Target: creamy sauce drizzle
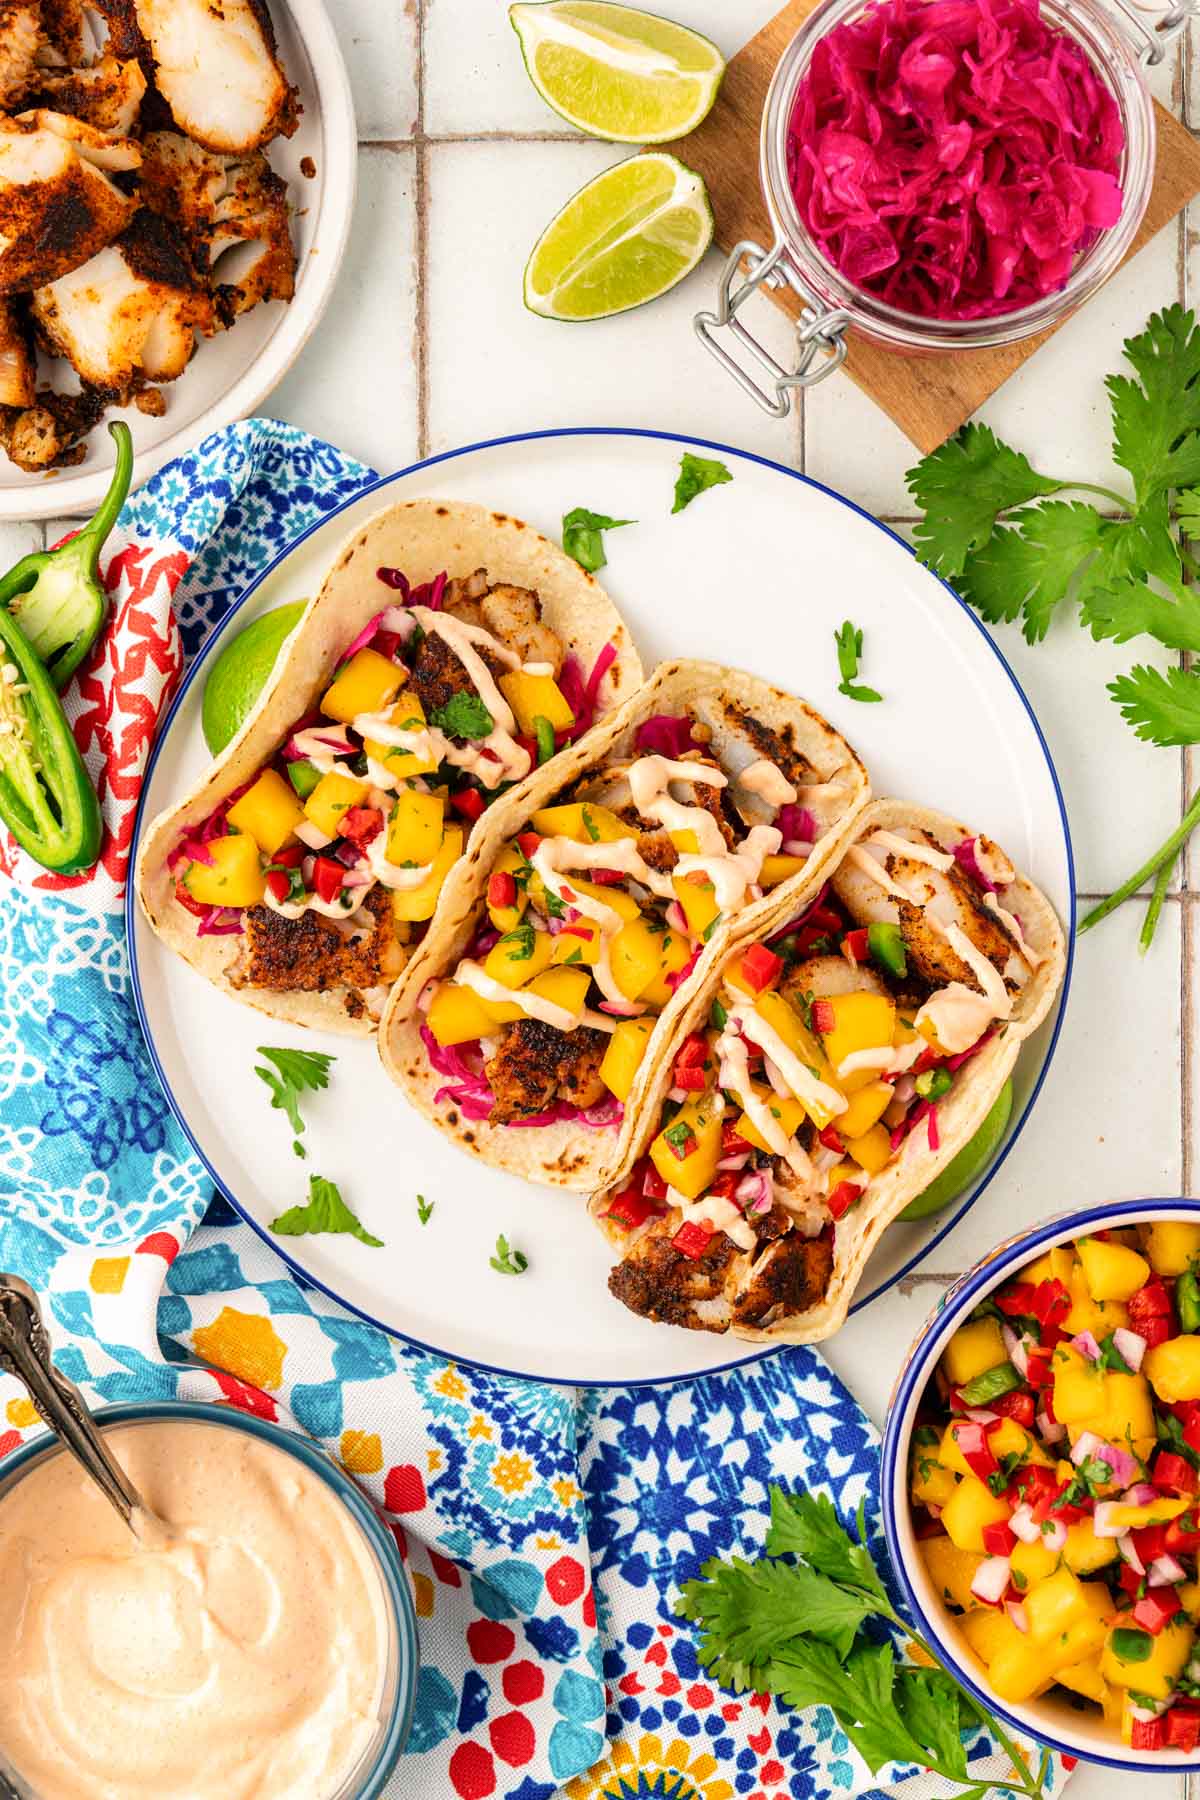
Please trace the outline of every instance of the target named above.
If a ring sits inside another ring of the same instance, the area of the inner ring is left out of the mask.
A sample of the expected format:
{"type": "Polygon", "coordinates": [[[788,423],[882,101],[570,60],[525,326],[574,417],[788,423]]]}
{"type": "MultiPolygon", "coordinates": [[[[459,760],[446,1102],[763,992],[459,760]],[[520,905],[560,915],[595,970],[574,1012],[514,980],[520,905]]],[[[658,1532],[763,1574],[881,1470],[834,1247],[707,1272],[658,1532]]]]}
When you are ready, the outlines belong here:
{"type": "Polygon", "coordinates": [[[455,982],[472,990],[482,999],[497,1004],[513,1004],[526,1016],[538,1020],[563,1032],[573,1031],[582,1021],[583,1013],[575,1014],[527,988],[511,989],[488,975],[481,965],[470,959],[466,959],[459,964],[454,977],[455,982]]]}
{"type": "Polygon", "coordinates": [[[939,850],[921,840],[912,840],[880,828],[872,833],[866,842],[878,846],[888,852],[945,872],[955,866],[955,859],[952,854],[939,850]]]}
{"type": "Polygon", "coordinates": [[[740,772],[737,778],[740,784],[749,791],[756,794],[769,805],[776,807],[796,802],[797,789],[774,763],[767,759],[761,759],[752,763],[740,772]]]}

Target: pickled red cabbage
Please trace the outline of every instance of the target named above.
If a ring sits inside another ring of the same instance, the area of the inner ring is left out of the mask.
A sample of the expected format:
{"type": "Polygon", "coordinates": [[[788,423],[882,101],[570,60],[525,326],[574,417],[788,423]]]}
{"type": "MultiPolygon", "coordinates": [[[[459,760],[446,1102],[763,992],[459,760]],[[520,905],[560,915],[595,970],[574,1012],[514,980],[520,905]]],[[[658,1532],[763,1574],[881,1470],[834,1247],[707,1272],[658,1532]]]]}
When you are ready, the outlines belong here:
{"type": "Polygon", "coordinates": [[[858,17],[837,25],[819,41],[797,92],[788,133],[788,176],[800,215],[825,256],[851,282],[898,309],[918,316],[966,320],[1013,311],[1063,287],[1077,260],[1119,217],[1123,197],[1118,177],[1125,139],[1116,100],[1081,46],[1041,18],[1037,0],[876,0],[858,17]]]}

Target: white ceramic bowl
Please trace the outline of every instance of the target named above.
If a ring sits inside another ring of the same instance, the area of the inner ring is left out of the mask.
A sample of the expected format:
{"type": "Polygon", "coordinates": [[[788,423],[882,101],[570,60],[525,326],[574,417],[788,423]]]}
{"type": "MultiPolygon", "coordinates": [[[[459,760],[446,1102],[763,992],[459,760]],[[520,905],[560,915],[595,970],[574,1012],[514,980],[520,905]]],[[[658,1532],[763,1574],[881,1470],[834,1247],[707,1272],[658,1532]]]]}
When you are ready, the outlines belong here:
{"type": "Polygon", "coordinates": [[[989,1688],[986,1670],[970,1651],[954,1616],[944,1605],[928,1575],[913,1532],[908,1487],[909,1448],[919,1404],[949,1338],[980,1301],[1046,1250],[1095,1230],[1171,1218],[1200,1224],[1200,1203],[1174,1197],[1110,1203],[1057,1216],[1039,1228],[1006,1240],[951,1287],[917,1338],[901,1370],[889,1404],[881,1455],[881,1500],[887,1546],[916,1623],[945,1665],[969,1692],[1000,1719],[1063,1753],[1113,1768],[1153,1775],[1200,1768],[1200,1754],[1168,1749],[1151,1755],[1131,1749],[1097,1713],[1076,1711],[1064,1696],[1049,1694],[1021,1705],[998,1699],[989,1688]]]}
{"type": "MultiPolygon", "coordinates": [[[[292,225],[298,260],[295,297],[289,304],[274,302],[254,308],[227,331],[202,342],[182,377],[162,386],[167,410],[155,419],[131,407],[105,415],[125,419],[132,431],[135,449],[134,487],[213,431],[256,411],[296,358],[326,306],[340,268],[353,210],[356,175],[356,127],[349,81],[335,31],[321,0],[269,0],[283,66],[299,90],[302,114],[294,136],[275,140],[268,150],[272,167],[287,181],[294,210],[292,225]],[[299,167],[309,157],[317,173],[308,180],[299,167]]],[[[113,462],[113,444],[102,420],[87,439],[87,456],[76,467],[46,474],[21,471],[0,451],[0,522],[88,515],[107,489],[113,462]]]]}

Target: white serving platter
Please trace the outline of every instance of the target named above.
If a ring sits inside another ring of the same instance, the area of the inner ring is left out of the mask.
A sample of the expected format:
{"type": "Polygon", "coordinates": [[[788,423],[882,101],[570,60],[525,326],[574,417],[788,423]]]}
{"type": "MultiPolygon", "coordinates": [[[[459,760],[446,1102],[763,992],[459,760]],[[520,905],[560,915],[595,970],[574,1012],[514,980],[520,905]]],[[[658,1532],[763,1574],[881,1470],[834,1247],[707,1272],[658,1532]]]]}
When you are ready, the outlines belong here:
{"type": "MultiPolygon", "coordinates": [[[[202,341],[183,376],[161,388],[167,405],[162,418],[148,417],[132,406],[106,414],[129,423],[135,448],[134,486],[223,426],[254,413],[290,367],[322,315],[339,272],[353,212],[356,178],[356,125],[349,80],[336,34],[321,0],[269,0],[281,62],[299,93],[302,112],[293,137],[278,139],[267,150],[272,169],[287,181],[293,210],[292,229],[297,252],[296,290],[292,302],[260,305],[239,319],[232,329],[202,341]],[[301,162],[316,168],[311,178],[302,173],[301,162]]],[[[102,419],[88,437],[86,459],[72,468],[36,474],[20,470],[0,451],[0,522],[81,516],[94,511],[107,488],[113,464],[113,443],[102,419]]]]}
{"type": "MultiPolygon", "coordinates": [[[[343,537],[387,502],[422,495],[485,502],[558,537],[563,513],[579,505],[639,523],[607,535],[609,566],[600,576],[630,626],[647,668],[677,653],[743,666],[791,688],[824,712],[865,757],[876,794],[909,797],[949,811],[997,839],[1049,895],[1070,930],[1074,924],[1072,857],[1067,822],[1050,754],[1017,680],[976,618],[893,534],[843,498],[777,464],[723,446],[641,431],[581,430],[506,438],[440,456],[383,481],[286,550],[224,620],[198,659],[161,732],[144,790],[140,825],[179,795],[208,762],[199,719],[205,670],[220,644],[262,610],[314,592],[343,537]],[[847,617],[865,632],[864,679],[885,694],[882,705],[856,704],[839,695],[833,631],[847,617]],[[721,457],[734,477],[671,516],[672,487],[684,448],[721,457]]],[[[170,1101],[220,1188],[293,1269],[367,1320],[454,1359],[561,1383],[606,1385],[672,1381],[762,1356],[762,1349],[730,1338],[653,1325],[630,1314],[607,1294],[608,1249],[577,1196],[524,1183],[467,1157],[409,1108],[383,1072],[372,1043],[288,1029],[224,997],[160,943],[131,899],[128,920],[135,993],[147,1040],[170,1101]],[[336,1053],[331,1087],[306,1103],[308,1161],[293,1157],[289,1128],[251,1071],[259,1044],[297,1044],[336,1053]],[[372,1249],[347,1236],[271,1237],[269,1220],[305,1197],[308,1171],[331,1177],[384,1249],[372,1249]],[[527,1274],[506,1278],[488,1266],[499,1232],[529,1257],[527,1274]],[[417,1220],[417,1193],[435,1204],[427,1226],[417,1220]]],[[[1010,1130],[988,1172],[960,1202],[932,1220],[892,1226],[869,1266],[857,1303],[867,1305],[923,1257],[995,1176],[1037,1096],[1058,1032],[1058,1011],[1022,1052],[1010,1130]]],[[[1000,1183],[989,1196],[1001,1232],[1000,1183]]]]}

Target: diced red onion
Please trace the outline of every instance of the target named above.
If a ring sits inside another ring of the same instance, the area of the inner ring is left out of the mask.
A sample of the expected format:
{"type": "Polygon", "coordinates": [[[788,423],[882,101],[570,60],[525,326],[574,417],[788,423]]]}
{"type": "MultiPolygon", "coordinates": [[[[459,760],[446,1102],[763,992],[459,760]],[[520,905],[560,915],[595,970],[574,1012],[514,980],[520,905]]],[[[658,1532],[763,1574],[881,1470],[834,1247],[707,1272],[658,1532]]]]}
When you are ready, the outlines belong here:
{"type": "Polygon", "coordinates": [[[1145,1567],[1137,1550],[1132,1532],[1126,1530],[1117,1540],[1117,1548],[1122,1559],[1140,1576],[1144,1576],[1146,1572],[1145,1567]]]}
{"type": "Polygon", "coordinates": [[[765,1170],[756,1170],[744,1177],[735,1190],[735,1199],[741,1205],[744,1212],[749,1215],[760,1215],[770,1211],[772,1200],[771,1182],[765,1170]]]}
{"type": "Polygon", "coordinates": [[[1001,1416],[994,1411],[981,1407],[964,1408],[959,1416],[985,1426],[997,1422],[1001,1416]]]}
{"type": "Polygon", "coordinates": [[[1145,1338],[1128,1328],[1117,1328],[1113,1335],[1114,1347],[1134,1373],[1139,1371],[1147,1346],[1145,1338]]]}
{"type": "Polygon", "coordinates": [[[662,755],[670,760],[679,760],[685,752],[699,748],[692,736],[693,721],[685,715],[655,714],[640,723],[635,732],[634,745],[639,752],[662,755]]]}
{"type": "Polygon", "coordinates": [[[811,853],[813,846],[811,842],[794,838],[786,838],[782,843],[780,848],[783,854],[800,858],[806,858],[811,853]]]}
{"type": "Polygon", "coordinates": [[[1158,1586],[1173,1585],[1184,1580],[1186,1576],[1186,1572],[1182,1564],[1171,1554],[1163,1554],[1152,1561],[1147,1574],[1148,1586],[1153,1587],[1158,1586]]]}
{"type": "Polygon", "coordinates": [[[1028,1359],[1024,1342],[1007,1323],[1002,1326],[1002,1336],[1011,1362],[1023,1379],[1028,1374],[1028,1359]]]}
{"type": "Polygon", "coordinates": [[[999,1605],[1008,1587],[1011,1573],[1011,1559],[1006,1556],[993,1556],[986,1559],[977,1569],[971,1583],[971,1593],[987,1605],[999,1605]]]}
{"type": "Polygon", "coordinates": [[[1070,1341],[1071,1347],[1089,1360],[1094,1362],[1100,1359],[1101,1353],[1099,1345],[1094,1335],[1088,1330],[1075,1335],[1070,1341]]]}
{"type": "Polygon", "coordinates": [[[622,1017],[640,1017],[643,1010],[637,1003],[628,1001],[615,1001],[607,999],[599,1002],[598,1009],[613,1016],[622,1017]]]}
{"type": "Polygon", "coordinates": [[[1042,1529],[1042,1541],[1048,1550],[1056,1554],[1063,1550],[1067,1542],[1067,1526],[1061,1519],[1047,1520],[1042,1529]]]}
{"type": "Polygon", "coordinates": [[[295,835],[310,849],[316,851],[322,850],[335,840],[325,833],[311,820],[303,819],[295,826],[295,835]]]}
{"type": "Polygon", "coordinates": [[[668,927],[687,936],[689,928],[686,917],[678,900],[673,900],[666,909],[665,916],[665,921],[668,927]]]}
{"type": "Polygon", "coordinates": [[[737,1154],[725,1157],[719,1160],[717,1166],[718,1172],[726,1172],[739,1171],[745,1167],[750,1158],[751,1152],[745,1151],[737,1154]]]}
{"type": "Polygon", "coordinates": [[[1103,1439],[1091,1431],[1083,1431],[1071,1451],[1071,1461],[1077,1466],[1092,1458],[1104,1462],[1112,1472],[1112,1480],[1118,1485],[1131,1480],[1137,1473],[1139,1465],[1129,1452],[1103,1439]]]}
{"type": "Polygon", "coordinates": [[[1157,1490],[1149,1483],[1143,1481],[1129,1487],[1122,1496],[1122,1500],[1126,1504],[1142,1506],[1152,1504],[1160,1498],[1157,1490]]]}
{"type": "Polygon", "coordinates": [[[668,989],[673,993],[687,980],[693,971],[701,955],[701,947],[698,946],[689,959],[679,970],[667,974],[665,979],[668,989]]]}
{"type": "Polygon", "coordinates": [[[1057,1421],[1053,1421],[1043,1412],[1039,1412],[1036,1416],[1035,1422],[1040,1438],[1045,1445],[1052,1446],[1061,1443],[1067,1436],[1067,1428],[1057,1421]]]}
{"type": "Polygon", "coordinates": [[[205,917],[199,920],[196,936],[213,936],[241,934],[243,930],[243,917],[240,909],[212,906],[205,917]]]}
{"type": "Polygon", "coordinates": [[[1009,1526],[1020,1541],[1027,1543],[1040,1542],[1042,1535],[1040,1526],[1033,1517],[1032,1507],[1023,1502],[1014,1509],[1008,1521],[1009,1526]]]}
{"type": "Polygon", "coordinates": [[[1007,1601],[1004,1606],[1009,1618],[1017,1630],[1024,1634],[1028,1633],[1030,1628],[1026,1611],[1024,1606],[1021,1602],[1007,1601]]]}
{"type": "Polygon", "coordinates": [[[1092,1516],[1092,1526],[1095,1536],[1103,1538],[1119,1539],[1127,1532],[1127,1527],[1122,1523],[1115,1523],[1112,1516],[1120,1503],[1113,1501],[1100,1501],[1095,1504],[1092,1516]]]}

